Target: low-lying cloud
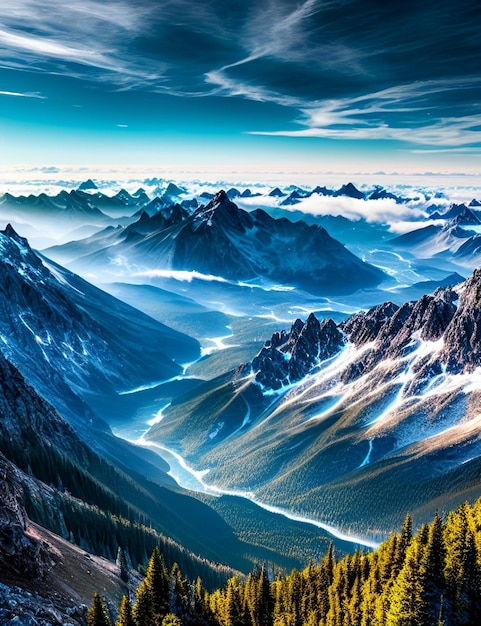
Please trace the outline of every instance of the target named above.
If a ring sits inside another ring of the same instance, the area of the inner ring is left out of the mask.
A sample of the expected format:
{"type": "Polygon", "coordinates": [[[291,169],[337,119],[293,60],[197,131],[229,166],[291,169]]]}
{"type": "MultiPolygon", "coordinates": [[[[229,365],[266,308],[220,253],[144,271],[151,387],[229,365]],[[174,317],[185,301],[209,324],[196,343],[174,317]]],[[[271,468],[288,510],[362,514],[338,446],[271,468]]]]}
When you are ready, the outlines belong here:
{"type": "Polygon", "coordinates": [[[428,217],[424,207],[414,206],[407,204],[399,204],[394,199],[388,198],[373,200],[366,200],[340,196],[336,197],[314,194],[309,197],[301,200],[297,205],[282,207],[287,210],[300,211],[314,215],[325,216],[329,215],[340,216],[353,220],[364,220],[370,223],[392,224],[396,222],[421,220],[428,217]]]}

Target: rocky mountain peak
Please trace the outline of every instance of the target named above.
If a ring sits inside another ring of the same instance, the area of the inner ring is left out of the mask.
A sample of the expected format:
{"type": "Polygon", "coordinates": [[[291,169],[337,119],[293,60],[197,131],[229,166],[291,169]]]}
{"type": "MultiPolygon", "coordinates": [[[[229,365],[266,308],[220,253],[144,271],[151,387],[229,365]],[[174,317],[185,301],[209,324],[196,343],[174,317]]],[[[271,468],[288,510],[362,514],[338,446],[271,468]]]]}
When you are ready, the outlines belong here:
{"type": "Polygon", "coordinates": [[[27,238],[22,237],[18,234],[9,222],[4,230],[0,230],[0,234],[1,234],[10,239],[14,241],[21,246],[26,249],[31,250],[27,238]]]}
{"type": "Polygon", "coordinates": [[[48,272],[40,259],[32,250],[27,239],[19,235],[11,225],[7,224],[6,228],[0,231],[0,272],[4,277],[4,289],[8,286],[15,277],[29,281],[37,281],[45,277],[48,272]]]}
{"type": "Polygon", "coordinates": [[[481,220],[473,211],[466,207],[459,212],[453,220],[456,224],[465,225],[477,225],[481,224],[481,220]]]}
{"type": "Polygon", "coordinates": [[[171,182],[170,181],[163,195],[166,196],[179,196],[185,194],[185,189],[179,187],[175,184],[171,182]]]}
{"type": "Polygon", "coordinates": [[[93,190],[97,190],[98,188],[97,186],[91,178],[88,179],[88,180],[81,182],[79,186],[78,185],[78,190],[82,191],[93,190]]]}
{"type": "Polygon", "coordinates": [[[481,268],[476,268],[471,277],[467,279],[460,290],[459,304],[453,317],[444,335],[444,348],[442,354],[442,359],[450,371],[457,372],[464,370],[470,371],[481,365],[481,268]]]}
{"type": "Polygon", "coordinates": [[[221,228],[231,229],[242,233],[253,227],[253,221],[249,214],[242,209],[238,208],[236,204],[231,201],[224,190],[220,190],[207,205],[196,210],[193,216],[193,222],[196,230],[201,225],[210,227],[215,225],[221,228]]]}
{"type": "Polygon", "coordinates": [[[449,286],[444,289],[438,288],[428,300],[420,322],[421,328],[421,338],[426,341],[437,341],[443,335],[456,312],[456,303],[458,299],[458,294],[449,286]]]}
{"type": "Polygon", "coordinates": [[[456,310],[454,303],[457,296],[450,287],[444,290],[440,289],[433,294],[422,296],[417,302],[407,303],[401,307],[407,315],[403,316],[401,326],[395,334],[391,325],[387,326],[388,332],[383,334],[384,341],[389,344],[390,353],[410,342],[416,332],[423,341],[435,341],[442,337],[456,310]]]}
{"type": "Polygon", "coordinates": [[[381,330],[392,318],[399,309],[399,306],[391,302],[387,302],[376,306],[366,312],[358,313],[352,316],[345,322],[341,326],[346,335],[352,343],[359,345],[373,341],[377,338],[381,330]]]}
{"type": "Polygon", "coordinates": [[[277,188],[272,189],[268,195],[271,197],[276,197],[281,198],[279,197],[284,197],[286,194],[279,189],[279,187],[275,187],[277,188]]]}
{"type": "Polygon", "coordinates": [[[340,373],[342,380],[348,382],[369,371],[385,360],[401,363],[404,358],[416,358],[418,348],[424,344],[431,344],[431,348],[426,348],[426,356],[414,381],[417,385],[427,376],[441,372],[443,363],[450,371],[468,371],[481,364],[481,268],[464,285],[459,306],[457,306],[458,294],[452,287],[439,288],[432,294],[423,295],[419,300],[405,303],[401,307],[389,301],[376,306],[366,312],[359,312],[338,326],[330,319],[320,322],[312,312],[304,323],[300,318],[294,322],[289,332],[283,331],[275,333],[252,362],[248,371],[254,373],[257,382],[271,389],[277,389],[296,382],[315,370],[320,363],[336,355],[342,348],[346,340],[358,347],[372,343],[355,362],[351,363],[346,370],[340,373]]]}
{"type": "Polygon", "coordinates": [[[358,199],[364,199],[364,194],[359,190],[355,186],[352,182],[348,182],[348,183],[341,186],[341,188],[336,191],[334,195],[339,196],[345,196],[358,199]]]}
{"type": "Polygon", "coordinates": [[[274,334],[250,364],[242,368],[243,373],[249,371],[255,373],[255,380],[262,385],[271,389],[279,389],[284,386],[297,382],[309,373],[316,365],[337,353],[344,344],[344,337],[334,322],[330,319],[320,322],[312,312],[304,323],[299,318],[294,322],[289,332],[283,331],[274,334]]]}
{"type": "Polygon", "coordinates": [[[335,193],[334,192],[333,190],[328,188],[325,186],[321,186],[317,185],[312,191],[310,195],[315,194],[326,196],[331,196],[335,193]]]}
{"type": "Polygon", "coordinates": [[[229,200],[228,196],[224,189],[220,189],[214,196],[210,204],[215,204],[219,205],[229,200]]]}

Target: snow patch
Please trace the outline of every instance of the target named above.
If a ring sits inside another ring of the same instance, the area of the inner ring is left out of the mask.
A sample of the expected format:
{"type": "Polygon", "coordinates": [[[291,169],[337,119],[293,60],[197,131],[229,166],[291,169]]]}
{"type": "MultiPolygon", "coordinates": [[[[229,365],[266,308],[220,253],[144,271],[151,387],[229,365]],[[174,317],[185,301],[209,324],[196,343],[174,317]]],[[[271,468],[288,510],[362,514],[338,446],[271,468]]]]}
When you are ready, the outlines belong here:
{"type": "Polygon", "coordinates": [[[221,422],[217,424],[213,431],[209,433],[208,437],[212,440],[217,436],[224,426],[224,422],[221,422]]]}
{"type": "Polygon", "coordinates": [[[416,372],[415,367],[421,360],[440,351],[444,343],[442,338],[436,341],[425,341],[420,338],[421,331],[412,334],[412,340],[410,344],[418,346],[401,360],[407,362],[407,367],[397,378],[392,381],[394,385],[399,384],[400,388],[393,401],[376,417],[367,424],[368,426],[377,425],[389,419],[393,413],[397,412],[403,404],[406,399],[405,392],[409,385],[414,379],[416,372]]]}
{"type": "Polygon", "coordinates": [[[231,348],[239,347],[240,344],[229,344],[224,342],[234,335],[231,334],[218,337],[206,337],[201,340],[204,342],[208,342],[213,345],[205,345],[201,347],[201,357],[207,356],[215,352],[231,348]]]}
{"type": "Polygon", "coordinates": [[[359,468],[365,467],[365,466],[369,464],[371,455],[373,448],[373,438],[370,438],[368,444],[369,442],[369,447],[366,456],[362,462],[359,466],[359,468]]]}

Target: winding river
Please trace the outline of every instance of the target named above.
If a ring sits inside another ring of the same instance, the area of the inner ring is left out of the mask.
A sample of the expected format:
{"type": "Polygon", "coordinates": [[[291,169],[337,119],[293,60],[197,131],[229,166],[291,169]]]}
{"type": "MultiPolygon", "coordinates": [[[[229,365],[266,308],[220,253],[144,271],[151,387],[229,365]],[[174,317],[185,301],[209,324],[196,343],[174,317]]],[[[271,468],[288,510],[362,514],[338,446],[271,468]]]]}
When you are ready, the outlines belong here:
{"type": "MultiPolygon", "coordinates": [[[[217,496],[223,495],[244,498],[261,508],[273,514],[281,515],[290,520],[311,525],[321,529],[340,540],[373,549],[378,547],[379,543],[371,539],[347,532],[315,519],[258,500],[253,492],[225,489],[208,483],[205,479],[209,469],[201,471],[193,469],[180,454],[160,444],[144,439],[150,426],[161,421],[163,417],[163,412],[169,406],[170,402],[166,402],[160,408],[155,396],[145,397],[139,404],[143,408],[127,421],[111,427],[115,435],[138,446],[148,448],[158,454],[169,466],[169,474],[177,483],[181,487],[196,492],[217,496]]],[[[150,390],[158,389],[170,381],[164,381],[123,392],[123,395],[142,395],[150,390]]],[[[175,380],[182,380],[185,376],[178,376],[175,380]]],[[[245,418],[249,418],[249,407],[245,418]]]]}
{"type": "Polygon", "coordinates": [[[358,545],[374,549],[378,547],[379,543],[361,536],[344,532],[333,526],[315,519],[309,518],[282,508],[259,501],[252,492],[225,489],[206,483],[204,479],[209,470],[199,471],[190,467],[183,457],[176,452],[161,445],[147,440],[142,436],[132,443],[154,450],[169,464],[170,469],[168,473],[181,487],[191,490],[212,495],[224,495],[244,498],[270,513],[281,515],[293,521],[312,525],[325,531],[338,539],[358,545]]]}

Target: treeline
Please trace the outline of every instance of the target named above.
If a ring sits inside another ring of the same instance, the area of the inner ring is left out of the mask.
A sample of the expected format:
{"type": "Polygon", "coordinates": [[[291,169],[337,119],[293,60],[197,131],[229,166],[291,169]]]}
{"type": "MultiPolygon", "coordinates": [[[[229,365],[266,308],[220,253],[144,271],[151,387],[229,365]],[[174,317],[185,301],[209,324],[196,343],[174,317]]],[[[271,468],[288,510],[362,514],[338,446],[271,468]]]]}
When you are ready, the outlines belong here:
{"type": "MultiPolygon", "coordinates": [[[[260,567],[244,579],[230,578],[224,586],[210,593],[206,591],[200,579],[193,583],[187,582],[177,565],[168,571],[158,550],[154,551],[144,580],[137,590],[133,604],[124,596],[116,626],[159,626],[195,624],[209,626],[470,626],[481,623],[481,498],[472,506],[466,503],[447,515],[445,521],[437,514],[431,523],[422,526],[413,537],[410,517],[406,516],[401,532],[390,536],[375,552],[358,551],[337,560],[331,547],[319,564],[311,564],[301,571],[294,570],[287,576],[270,577],[265,567],[260,567]]],[[[112,623],[100,596],[96,596],[88,616],[88,626],[105,626],[112,623]]]]}
{"type": "Polygon", "coordinates": [[[136,509],[128,504],[128,495],[131,501],[141,496],[140,491],[128,477],[115,472],[109,464],[85,447],[81,450],[83,467],[79,461],[68,457],[35,431],[31,424],[20,426],[20,433],[16,438],[0,432],[0,449],[10,461],[26,473],[62,492],[69,493],[89,504],[96,505],[117,515],[131,519],[135,517],[139,522],[146,521],[136,509]],[[127,492],[127,497],[119,498],[116,491],[122,489],[123,493],[127,492]]]}
{"type": "Polygon", "coordinates": [[[120,546],[125,551],[132,566],[137,569],[144,567],[156,546],[160,547],[168,565],[178,563],[186,574],[193,577],[201,575],[209,589],[213,589],[224,582],[232,573],[232,569],[202,558],[185,549],[181,544],[169,538],[158,529],[159,522],[148,515],[136,503],[147,505],[154,511],[158,506],[129,476],[117,470],[86,447],[81,450],[83,466],[77,460],[71,459],[36,433],[31,424],[21,425],[19,435],[14,437],[0,430],[0,451],[21,470],[50,487],[31,490],[24,487],[24,505],[28,516],[31,520],[65,538],[87,551],[114,561],[120,546]]]}

